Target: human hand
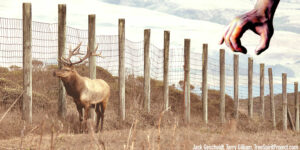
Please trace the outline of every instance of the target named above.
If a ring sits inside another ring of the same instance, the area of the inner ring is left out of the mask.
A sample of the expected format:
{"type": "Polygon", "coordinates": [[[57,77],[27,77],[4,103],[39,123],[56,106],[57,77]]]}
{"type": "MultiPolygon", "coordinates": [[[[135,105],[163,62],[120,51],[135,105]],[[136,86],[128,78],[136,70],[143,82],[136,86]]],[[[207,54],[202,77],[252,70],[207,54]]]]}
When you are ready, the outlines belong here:
{"type": "Polygon", "coordinates": [[[241,44],[241,40],[240,40],[243,34],[249,29],[256,33],[257,34],[261,37],[259,45],[256,48],[255,53],[258,55],[265,51],[269,46],[270,41],[274,31],[272,20],[267,17],[269,16],[263,15],[258,11],[254,9],[254,10],[251,11],[247,13],[237,17],[230,23],[225,32],[220,42],[220,44],[226,43],[226,44],[232,51],[236,52],[240,52],[245,54],[247,53],[247,49],[241,44]]]}

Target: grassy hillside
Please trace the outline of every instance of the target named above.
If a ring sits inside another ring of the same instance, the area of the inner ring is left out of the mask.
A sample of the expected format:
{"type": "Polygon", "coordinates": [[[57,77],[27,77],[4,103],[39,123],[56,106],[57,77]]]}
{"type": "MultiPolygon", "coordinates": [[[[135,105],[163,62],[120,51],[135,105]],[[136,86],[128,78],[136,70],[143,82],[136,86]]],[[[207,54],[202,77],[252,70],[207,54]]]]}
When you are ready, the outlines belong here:
{"type": "MultiPolygon", "coordinates": [[[[113,76],[107,71],[101,67],[97,67],[97,78],[101,78],[108,82],[111,88],[111,97],[108,103],[107,111],[105,112],[104,131],[96,135],[86,134],[80,134],[78,113],[71,97],[67,96],[67,116],[65,120],[61,120],[57,115],[58,87],[58,79],[53,77],[52,73],[58,66],[46,66],[42,68],[35,68],[33,72],[33,124],[24,123],[21,118],[20,110],[21,102],[17,103],[0,124],[0,149],[4,146],[8,146],[12,148],[14,143],[23,143],[24,147],[36,149],[40,144],[41,136],[46,144],[42,144],[42,148],[47,149],[53,145],[57,148],[69,148],[73,149],[92,148],[98,144],[92,140],[96,138],[100,143],[104,142],[106,146],[111,149],[121,148],[127,144],[129,130],[134,122],[138,121],[133,129],[135,131],[130,143],[136,141],[136,147],[156,147],[160,143],[163,149],[168,149],[168,147],[176,147],[180,149],[190,149],[195,144],[207,143],[216,144],[225,142],[235,144],[229,141],[239,140],[245,143],[262,142],[264,137],[255,140],[261,133],[268,134],[272,137],[276,137],[277,133],[271,132],[270,122],[261,122],[257,116],[253,120],[249,120],[245,112],[246,106],[246,101],[241,100],[240,115],[241,120],[237,121],[232,119],[234,102],[231,97],[226,94],[226,114],[227,122],[223,126],[219,122],[219,91],[211,90],[208,91],[208,106],[209,124],[205,125],[202,121],[202,103],[201,98],[195,94],[191,93],[191,122],[188,126],[183,123],[183,92],[172,86],[169,87],[169,98],[171,109],[160,116],[163,109],[163,82],[151,78],[151,112],[148,114],[143,108],[143,77],[136,77],[130,74],[126,78],[126,121],[120,121],[118,115],[119,104],[118,97],[118,78],[113,76]],[[157,127],[161,128],[161,136],[158,132],[157,127]],[[219,140],[220,136],[225,140],[219,140]],[[160,118],[162,119],[159,125],[160,118]]],[[[0,68],[0,111],[0,117],[21,93],[22,87],[22,72],[19,68],[11,70],[0,68]]],[[[279,143],[284,143],[287,137],[294,140],[289,140],[290,143],[295,143],[295,139],[299,139],[299,134],[285,134],[281,137],[276,139],[279,143]]],[[[88,67],[84,65],[76,66],[77,71],[84,76],[88,76],[88,67]]],[[[257,115],[259,107],[256,97],[254,101],[255,114],[257,115]]],[[[266,114],[268,113],[268,99],[266,96],[266,114]]],[[[277,107],[280,118],[280,105],[278,102],[277,107]]],[[[294,98],[289,95],[289,101],[294,98]]],[[[277,99],[281,96],[276,96],[276,103],[277,99]]],[[[266,115],[268,121],[270,116],[266,115]]]]}
{"type": "MultiPolygon", "coordinates": [[[[136,77],[133,75],[128,75],[126,78],[126,120],[121,122],[119,121],[118,112],[119,107],[118,94],[118,78],[113,76],[107,71],[101,67],[97,67],[97,77],[106,80],[111,88],[111,97],[109,101],[107,110],[105,114],[104,130],[126,129],[130,127],[135,118],[139,120],[138,128],[149,128],[157,125],[157,120],[161,111],[163,110],[163,82],[151,79],[151,111],[149,115],[143,108],[143,77],[136,77]]],[[[42,120],[48,121],[52,119],[55,122],[59,120],[56,114],[57,110],[58,90],[58,79],[53,77],[52,73],[58,66],[46,66],[43,68],[34,68],[33,75],[33,124],[41,123],[42,120]]],[[[13,71],[6,70],[0,73],[0,99],[1,107],[0,112],[4,112],[20,94],[22,89],[22,70],[18,69],[14,69],[13,71]]],[[[162,126],[170,125],[174,122],[174,118],[179,119],[179,124],[183,124],[182,118],[183,110],[183,92],[170,85],[170,98],[169,98],[171,110],[165,114],[165,116],[162,122],[162,126]]],[[[22,128],[23,124],[20,117],[20,113],[19,109],[22,103],[18,103],[5,119],[6,121],[2,122],[0,128],[0,138],[7,138],[15,136],[19,136],[19,132],[22,128]],[[12,127],[11,131],[7,127],[12,127]],[[20,122],[15,123],[16,119],[20,122]],[[14,126],[9,126],[14,123],[14,126]],[[10,117],[14,118],[12,121],[10,117]]],[[[69,132],[78,133],[78,114],[75,105],[72,100],[68,95],[67,100],[68,113],[66,121],[61,121],[64,127],[63,132],[69,132]]],[[[209,120],[217,120],[219,112],[219,108],[218,91],[210,90],[209,89],[208,96],[209,120]]],[[[197,124],[201,121],[202,111],[202,102],[200,97],[192,93],[191,96],[191,108],[192,124],[197,124]]],[[[231,116],[233,109],[233,103],[231,97],[226,96],[226,106],[227,116],[231,116]]],[[[76,67],[77,72],[84,76],[88,76],[88,67],[84,65],[80,65],[76,67]]],[[[51,123],[48,123],[49,128],[51,123]]]]}

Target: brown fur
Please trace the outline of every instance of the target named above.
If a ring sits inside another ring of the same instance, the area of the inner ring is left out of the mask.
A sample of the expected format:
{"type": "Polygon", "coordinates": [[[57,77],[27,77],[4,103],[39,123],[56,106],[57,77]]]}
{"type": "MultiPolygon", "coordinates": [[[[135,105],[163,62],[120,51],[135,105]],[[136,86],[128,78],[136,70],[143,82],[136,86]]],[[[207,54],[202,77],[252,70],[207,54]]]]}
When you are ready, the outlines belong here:
{"type": "Polygon", "coordinates": [[[101,131],[103,128],[103,122],[105,109],[110,96],[110,88],[109,86],[104,80],[100,79],[96,79],[92,80],[86,77],[84,77],[80,76],[72,65],[66,65],[61,69],[56,71],[55,70],[53,74],[58,77],[62,80],[66,90],[67,94],[71,96],[76,104],[79,115],[80,124],[82,124],[83,118],[82,107],[85,111],[84,116],[85,123],[89,116],[88,117],[89,108],[92,107],[96,107],[95,111],[96,111],[97,118],[96,123],[96,131],[97,133],[100,119],[101,119],[101,131]]]}

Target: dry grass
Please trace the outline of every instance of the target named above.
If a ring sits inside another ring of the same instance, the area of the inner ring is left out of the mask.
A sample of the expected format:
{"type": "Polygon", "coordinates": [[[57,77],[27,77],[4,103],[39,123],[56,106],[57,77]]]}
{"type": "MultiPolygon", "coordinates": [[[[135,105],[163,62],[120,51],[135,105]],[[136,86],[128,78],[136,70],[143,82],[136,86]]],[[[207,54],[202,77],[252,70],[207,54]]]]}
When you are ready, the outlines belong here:
{"type": "MultiPolygon", "coordinates": [[[[265,110],[265,121],[261,120],[260,114],[259,114],[261,107],[260,98],[258,97],[254,98],[253,101],[253,106],[254,112],[258,112],[255,114],[254,113],[254,117],[253,121],[255,122],[259,122],[257,121],[263,122],[261,128],[266,128],[267,130],[270,126],[271,128],[271,119],[270,96],[268,95],[269,96],[265,96],[264,100],[265,110]]],[[[275,108],[276,123],[276,127],[278,130],[282,130],[283,125],[282,122],[282,94],[278,94],[274,96],[275,108]]],[[[288,93],[287,96],[288,103],[288,107],[289,109],[293,119],[295,118],[295,111],[294,93],[288,93]]],[[[248,112],[247,111],[248,100],[241,100],[240,103],[241,108],[244,109],[244,112],[248,112]]],[[[291,129],[291,126],[288,122],[288,128],[291,129]]]]}
{"type": "MultiPolygon", "coordinates": [[[[160,137],[160,146],[156,140],[157,135],[158,129],[154,128],[144,130],[140,129],[136,130],[136,139],[133,146],[129,146],[130,149],[157,149],[159,145],[161,149],[192,149],[193,145],[207,144],[208,145],[217,144],[215,145],[224,144],[234,145],[241,144],[251,145],[255,144],[260,145],[266,144],[289,145],[299,145],[299,134],[289,131],[285,132],[277,131],[265,131],[250,134],[247,132],[239,131],[231,133],[222,132],[222,128],[214,128],[197,126],[199,127],[178,127],[173,137],[171,131],[167,128],[163,128],[160,137]],[[175,140],[175,144],[171,143],[175,140]]],[[[99,149],[94,140],[91,140],[91,134],[67,134],[63,133],[54,138],[54,149],[99,149]]],[[[116,130],[106,131],[94,135],[98,141],[104,140],[105,149],[123,149],[127,142],[129,129],[125,129],[123,130],[116,130]]],[[[23,148],[30,149],[37,149],[39,141],[39,136],[32,134],[24,136],[23,141],[23,148]]],[[[7,148],[18,149],[21,141],[21,137],[16,137],[9,139],[0,141],[0,149],[7,148]]],[[[49,149],[51,146],[51,135],[45,135],[40,149],[49,149]]]]}
{"type": "MultiPolygon", "coordinates": [[[[283,132],[276,130],[272,130],[268,114],[266,117],[266,121],[262,122],[256,115],[251,121],[244,112],[246,108],[246,101],[241,101],[241,112],[239,120],[230,120],[233,113],[233,99],[226,94],[226,114],[228,121],[223,126],[219,122],[219,92],[214,90],[209,90],[208,94],[209,124],[205,125],[202,121],[202,104],[201,97],[191,93],[191,122],[189,126],[183,123],[183,92],[170,86],[170,109],[167,111],[163,111],[163,85],[161,81],[151,80],[151,112],[148,114],[143,108],[143,78],[130,75],[126,78],[126,121],[120,121],[118,114],[118,87],[117,78],[113,76],[103,69],[97,66],[97,78],[102,78],[108,82],[111,87],[112,95],[108,103],[108,107],[105,113],[104,127],[104,131],[100,133],[94,134],[94,126],[89,123],[89,134],[80,134],[78,114],[74,103],[68,96],[67,101],[67,108],[68,112],[65,120],[59,120],[56,114],[57,112],[58,79],[52,76],[52,71],[57,66],[44,66],[44,68],[35,68],[33,74],[33,124],[28,124],[23,122],[19,111],[20,103],[13,107],[0,124],[0,149],[111,149],[147,149],[151,150],[162,149],[192,149],[193,145],[206,144],[288,144],[296,145],[300,143],[300,135],[291,131],[283,132]]],[[[0,73],[0,117],[9,107],[21,93],[22,81],[22,70],[15,70],[13,71],[5,71],[0,73]]],[[[82,65],[76,68],[81,75],[88,76],[88,69],[86,66],[82,65]]],[[[258,112],[259,108],[255,99],[254,112],[258,112]]],[[[266,97],[266,114],[269,104],[266,97]]],[[[277,116],[280,116],[280,110],[277,110],[277,116]]],[[[289,94],[288,99],[294,99],[289,94]]],[[[279,102],[276,107],[281,107],[279,102]]]]}

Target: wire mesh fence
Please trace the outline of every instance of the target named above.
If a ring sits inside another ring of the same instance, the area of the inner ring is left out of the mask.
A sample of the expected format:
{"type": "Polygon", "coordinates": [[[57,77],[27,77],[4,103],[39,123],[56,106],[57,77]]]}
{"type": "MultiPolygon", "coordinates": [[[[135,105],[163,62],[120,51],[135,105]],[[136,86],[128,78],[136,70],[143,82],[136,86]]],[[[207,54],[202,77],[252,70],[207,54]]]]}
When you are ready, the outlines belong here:
{"type": "MultiPolygon", "coordinates": [[[[22,67],[23,48],[22,47],[22,19],[0,18],[0,67],[5,67],[11,70],[22,67]]],[[[58,53],[58,41],[57,23],[49,24],[51,23],[32,22],[32,59],[34,60],[41,61],[44,69],[51,65],[57,65],[58,53]]],[[[98,51],[101,51],[104,58],[97,57],[96,62],[97,66],[100,66],[108,71],[114,76],[118,76],[118,64],[119,60],[118,53],[118,35],[96,35],[96,41],[99,45],[98,51]]],[[[126,39],[125,46],[125,69],[126,75],[143,76],[144,72],[144,56],[143,41],[135,42],[126,39]]],[[[184,52],[183,48],[170,48],[169,65],[169,84],[174,86],[180,90],[180,84],[178,83],[184,79],[184,52]]],[[[202,75],[202,54],[198,51],[192,50],[190,64],[191,63],[190,78],[191,83],[194,87],[191,92],[201,95],[202,75]]],[[[68,54],[69,46],[74,47],[82,42],[81,50],[83,53],[87,51],[88,35],[88,31],[69,27],[67,27],[66,34],[66,54],[68,54]]],[[[150,77],[157,80],[163,80],[163,49],[151,44],[150,47],[150,60],[151,64],[150,77]]],[[[208,89],[220,90],[219,70],[219,58],[209,55],[208,62],[208,89]]],[[[248,99],[248,65],[240,64],[239,67],[239,95],[240,99],[248,99]]],[[[225,64],[226,72],[226,94],[233,96],[233,55],[226,52],[226,66],[225,64]]],[[[260,90],[259,85],[260,81],[259,79],[260,73],[259,68],[259,64],[254,63],[253,74],[253,97],[259,96],[260,90]]],[[[274,93],[278,94],[282,92],[281,76],[274,76],[274,93]]],[[[265,90],[264,94],[269,95],[268,68],[265,68],[265,90]]],[[[288,79],[287,93],[294,92],[293,83],[292,79],[288,79]]],[[[247,59],[246,56],[241,56],[240,59],[247,59]]]]}

